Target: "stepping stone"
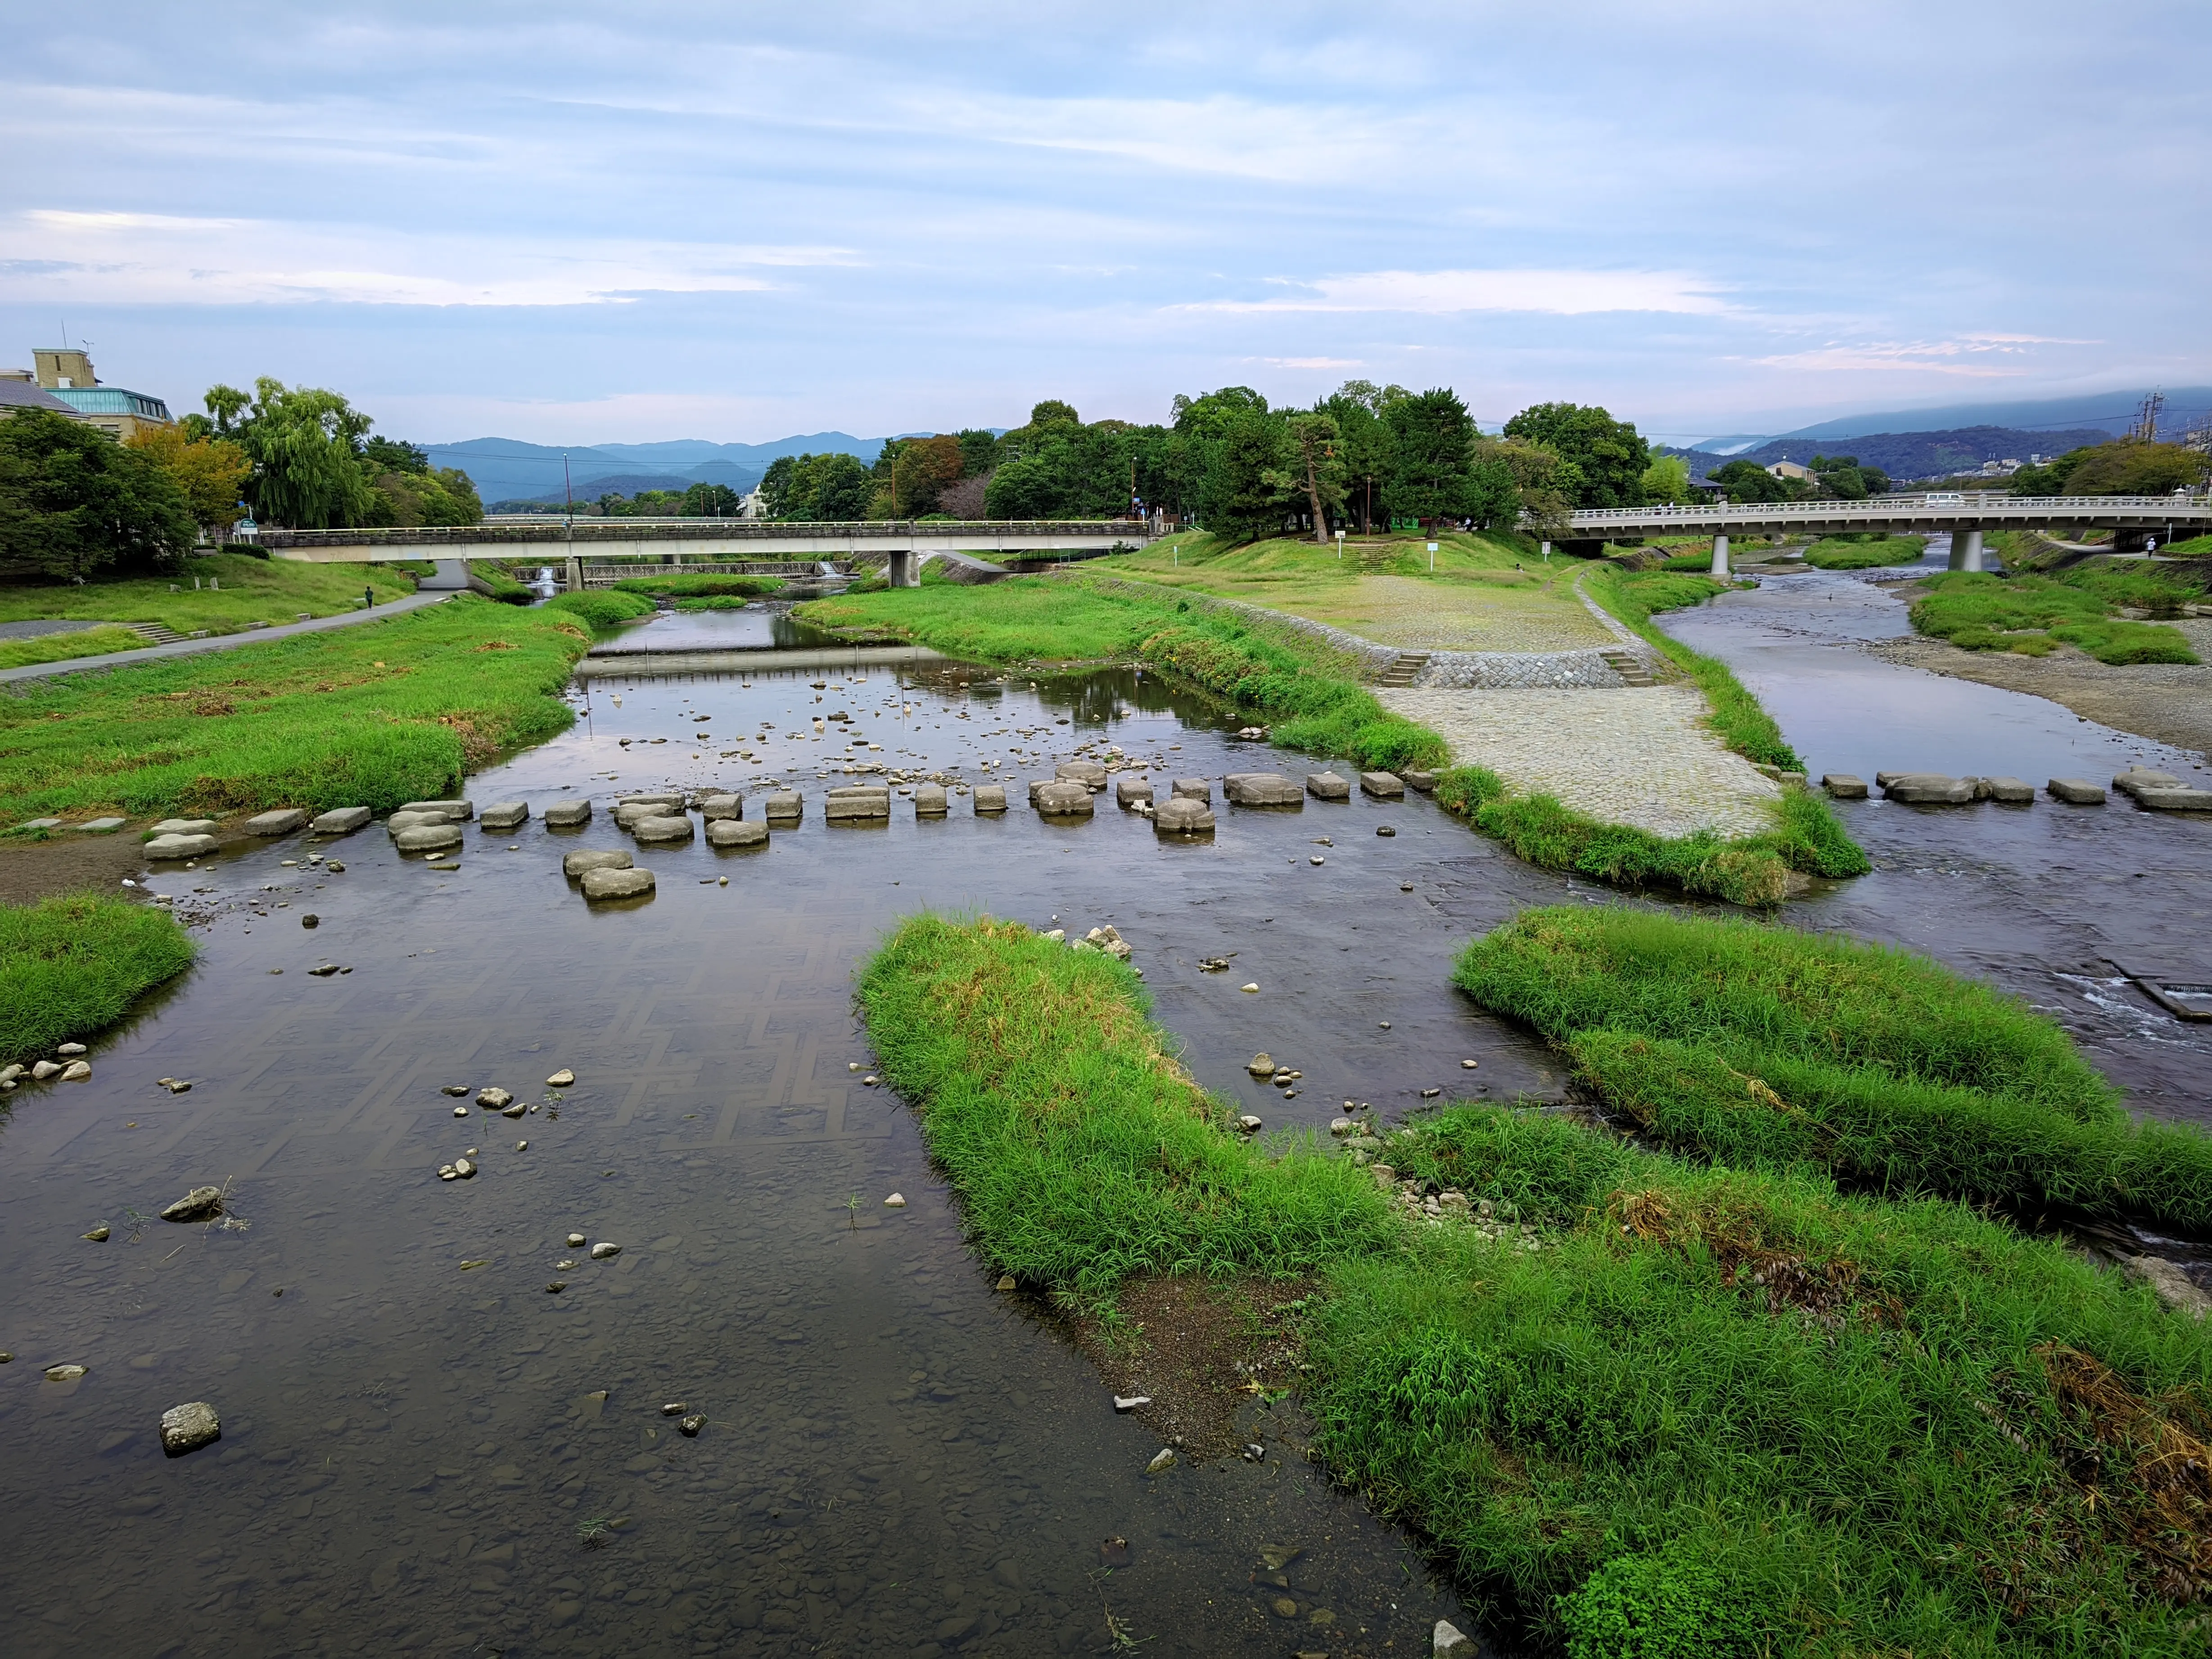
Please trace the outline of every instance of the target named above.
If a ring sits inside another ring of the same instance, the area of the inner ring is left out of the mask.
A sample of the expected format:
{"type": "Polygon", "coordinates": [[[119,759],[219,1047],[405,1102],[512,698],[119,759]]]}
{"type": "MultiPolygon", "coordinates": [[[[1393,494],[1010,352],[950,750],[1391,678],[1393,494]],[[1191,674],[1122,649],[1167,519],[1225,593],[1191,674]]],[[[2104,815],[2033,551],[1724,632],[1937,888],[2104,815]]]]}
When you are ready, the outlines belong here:
{"type": "Polygon", "coordinates": [[[663,802],[641,803],[623,802],[617,805],[613,811],[617,828],[632,830],[637,823],[649,818],[663,817],[682,812],[681,804],[663,802]]]}
{"type": "Polygon", "coordinates": [[[1093,814],[1094,805],[1091,790],[1085,784],[1077,781],[1054,781],[1032,787],[1032,802],[1041,814],[1048,817],[1088,817],[1093,814]]]}
{"type": "Polygon", "coordinates": [[[737,819],[742,817],[742,796],[732,793],[720,793],[705,797],[701,803],[702,817],[709,822],[737,819]]]}
{"type": "Polygon", "coordinates": [[[977,816],[1004,814],[1007,810],[1006,790],[1002,785],[978,785],[973,793],[973,810],[977,816]]]}
{"type": "Polygon", "coordinates": [[[769,842],[769,826],[764,823],[732,818],[722,818],[708,821],[704,836],[709,845],[717,848],[764,848],[769,842]]]}
{"type": "Polygon", "coordinates": [[[1106,769],[1098,763],[1083,760],[1075,760],[1059,763],[1055,769],[1055,778],[1059,781],[1079,781],[1095,793],[1103,790],[1108,777],[1106,769]]]}
{"type": "Polygon", "coordinates": [[[1213,796],[1210,780],[1203,778],[1184,778],[1174,780],[1171,784],[1170,797],[1192,799],[1209,803],[1213,796]]]}
{"type": "Polygon", "coordinates": [[[1821,785],[1833,798],[1840,799],[1866,799],[1869,794],[1868,785],[1863,779],[1855,775],[1830,773],[1823,775],[1821,785]]]}
{"type": "Polygon", "coordinates": [[[1139,805],[1152,805],[1157,801],[1157,787],[1148,781],[1133,777],[1117,779],[1115,786],[1117,805],[1127,809],[1139,805]]]}
{"type": "Polygon", "coordinates": [[[217,821],[210,818],[169,818],[160,821],[151,827],[149,836],[173,835],[212,835],[217,828],[217,821]]]}
{"type": "Polygon", "coordinates": [[[1933,774],[1881,774],[1877,775],[1887,798],[1908,804],[1949,805],[1971,803],[1976,797],[1976,781],[1933,774]]]}
{"type": "Polygon", "coordinates": [[[887,821],[890,815],[890,800],[888,789],[880,792],[861,788],[832,790],[824,799],[824,817],[826,821],[836,822],[883,819],[887,821]]]}
{"type": "Polygon", "coordinates": [[[1431,770],[1409,770],[1400,775],[1406,786],[1423,794],[1432,793],[1436,784],[1437,774],[1431,770]]]}
{"type": "Polygon", "coordinates": [[[634,793],[618,797],[615,804],[617,811],[625,806],[682,806],[685,798],[680,792],[662,792],[659,793],[634,793]]]}
{"type": "Polygon", "coordinates": [[[2139,787],[2132,792],[2136,803],[2144,809],[2160,811],[2212,811],[2212,791],[2185,787],[2166,788],[2139,787]]]}
{"type": "Polygon", "coordinates": [[[1386,770],[1360,773],[1360,786],[1364,793],[1378,799],[1402,799],[1405,793],[1404,782],[1395,775],[1386,770]]]}
{"type": "Polygon", "coordinates": [[[258,814],[249,818],[243,827],[246,833],[259,836],[270,837],[289,834],[306,826],[308,814],[299,809],[279,809],[258,814]]]}
{"type": "Polygon", "coordinates": [[[946,816],[949,809],[946,791],[941,784],[922,784],[915,787],[913,799],[916,817],[941,817],[946,816]]]}
{"type": "Polygon", "coordinates": [[[1302,787],[1285,776],[1276,773],[1242,773],[1227,775],[1223,781],[1224,795],[1231,804],[1249,806],[1302,806],[1304,796],[1302,787]]]}
{"type": "Polygon", "coordinates": [[[486,831],[504,830],[514,829],[527,821],[530,816],[528,802],[518,800],[492,804],[483,810],[479,820],[481,829],[486,831]]]}
{"type": "Polygon", "coordinates": [[[215,836],[204,834],[196,835],[171,834],[155,837],[145,843],[142,850],[148,858],[157,860],[195,859],[214,854],[220,845],[215,836]]]}
{"type": "Polygon", "coordinates": [[[111,832],[122,827],[129,821],[125,818],[118,817],[103,817],[66,826],[73,830],[84,832],[102,833],[111,832]]]}
{"type": "Polygon", "coordinates": [[[27,830],[45,830],[60,827],[64,821],[55,817],[43,817],[27,821],[19,827],[27,830]]]}
{"type": "Polygon", "coordinates": [[[461,844],[464,835],[457,823],[421,824],[403,830],[392,839],[400,853],[432,852],[461,844]]]}
{"type": "Polygon", "coordinates": [[[2134,768],[2112,778],[2112,786],[2115,789],[2140,799],[2141,794],[2147,790],[2171,790],[2182,787],[2181,780],[2174,775],[2137,768],[2134,768]]]}
{"type": "Polygon", "coordinates": [[[1156,832],[1162,835],[1193,835],[1212,832],[1217,825],[1209,803],[1184,797],[1175,797],[1158,805],[1152,816],[1156,832]]]}
{"type": "Polygon", "coordinates": [[[1309,775],[1305,780],[1305,791],[1316,799],[1335,801],[1349,800],[1350,785],[1346,780],[1329,770],[1317,774],[1309,775]]]}
{"type": "Polygon", "coordinates": [[[327,811],[315,817],[309,826],[313,832],[321,835],[349,834],[368,824],[373,817],[371,809],[365,806],[351,806],[327,811]]]}
{"type": "Polygon", "coordinates": [[[457,815],[441,811],[403,809],[393,813],[386,821],[386,830],[395,837],[403,830],[421,827],[454,823],[459,822],[457,815]]]}
{"type": "Polygon", "coordinates": [[[2016,777],[1999,776],[1983,780],[1988,788],[1988,799],[2004,804],[2026,804],[2033,802],[2035,793],[2033,787],[2016,777]]]}
{"type": "Polygon", "coordinates": [[[549,827],[572,827],[582,825],[590,822],[592,813],[592,804],[588,799],[557,802],[547,806],[542,813],[543,822],[549,827]]]}
{"type": "Polygon", "coordinates": [[[671,843],[690,841],[696,832],[689,816],[659,816],[639,819],[629,828],[636,839],[645,843],[671,843]]]}
{"type": "Polygon", "coordinates": [[[784,791],[769,794],[763,802],[763,819],[771,823],[783,822],[796,823],[803,817],[803,797],[796,791],[784,791]]]}
{"type": "Polygon", "coordinates": [[[416,801],[404,804],[398,811],[441,811],[462,821],[473,818],[475,811],[472,802],[465,799],[416,801]]]}
{"type": "Polygon", "coordinates": [[[2048,781],[2045,789],[2053,799],[2067,804],[2085,805],[2104,805],[2107,799],[2106,789],[2086,780],[2054,778],[2048,781]]]}
{"type": "Polygon", "coordinates": [[[635,868],[598,868],[585,873],[581,884],[583,893],[587,900],[613,900],[632,898],[653,894],[656,884],[653,871],[635,868]]]}
{"type": "Polygon", "coordinates": [[[562,861],[564,875],[572,878],[580,878],[592,871],[605,869],[627,869],[633,866],[634,860],[631,852],[617,849],[583,849],[565,854],[562,861]]]}

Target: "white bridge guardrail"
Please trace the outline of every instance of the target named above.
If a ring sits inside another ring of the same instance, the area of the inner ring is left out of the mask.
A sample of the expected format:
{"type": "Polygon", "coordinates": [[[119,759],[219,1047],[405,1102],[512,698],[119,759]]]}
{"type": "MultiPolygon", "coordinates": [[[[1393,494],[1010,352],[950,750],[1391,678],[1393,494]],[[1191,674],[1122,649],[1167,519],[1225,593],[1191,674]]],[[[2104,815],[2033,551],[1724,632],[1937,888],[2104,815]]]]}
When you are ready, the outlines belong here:
{"type": "Polygon", "coordinates": [[[1115,538],[1140,544],[1152,538],[1148,523],[1136,520],[1024,521],[789,521],[756,520],[592,518],[532,517],[520,522],[491,518],[472,526],[382,526],[321,530],[263,528],[258,538],[264,547],[302,549],[365,545],[419,546],[428,549],[456,544],[514,543],[519,544],[635,543],[668,540],[786,541],[797,538],[842,538],[854,542],[937,543],[963,537],[1115,538]]]}
{"type": "Polygon", "coordinates": [[[2212,501],[2203,495],[2112,495],[2069,497],[2027,497],[2002,492],[1973,491],[1871,495],[1862,500],[1829,499],[1773,502],[1733,501],[1576,510],[1569,517],[1574,527],[1670,519],[1709,520],[1732,515],[1762,518],[1833,518],[1859,514],[1872,518],[1895,517],[1921,512],[2002,517],[2092,520],[2106,516],[2166,516],[2179,520],[2212,518],[2212,501]]]}

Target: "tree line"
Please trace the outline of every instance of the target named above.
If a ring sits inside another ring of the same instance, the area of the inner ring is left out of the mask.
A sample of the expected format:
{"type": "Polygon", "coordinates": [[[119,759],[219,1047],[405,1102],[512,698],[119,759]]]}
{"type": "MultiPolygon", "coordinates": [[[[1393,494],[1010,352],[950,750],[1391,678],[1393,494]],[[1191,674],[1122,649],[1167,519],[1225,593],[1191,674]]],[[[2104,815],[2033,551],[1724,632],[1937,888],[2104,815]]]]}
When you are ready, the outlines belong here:
{"type": "Polygon", "coordinates": [[[221,542],[248,514],[263,524],[302,528],[473,524],[483,519],[482,502],[465,472],[433,468],[421,447],[373,434],[374,422],[338,393],[262,378],[252,394],[218,384],[204,396],[205,414],[190,414],[176,425],[141,428],[118,444],[100,428],[52,410],[29,408],[0,422],[0,580],[64,580],[131,573],[173,571],[201,540],[221,542]]]}
{"type": "Polygon", "coordinates": [[[1296,531],[1325,540],[1332,532],[1458,523],[1477,527],[1562,528],[1573,508],[1643,505],[1655,491],[1687,490],[1686,470],[1678,462],[1658,465],[1634,427],[1599,407],[1547,402],[1521,411],[1495,436],[1482,434],[1462,399],[1449,387],[1420,392],[1352,380],[1310,407],[1271,405],[1261,392],[1239,386],[1174,399],[1170,422],[1084,422],[1072,404],[1054,398],[1036,404],[1025,425],[999,434],[985,429],[890,441],[872,465],[842,453],[782,458],[770,466],[762,488],[767,514],[788,520],[901,518],[1092,519],[1167,513],[1238,542],[1296,531]]]}

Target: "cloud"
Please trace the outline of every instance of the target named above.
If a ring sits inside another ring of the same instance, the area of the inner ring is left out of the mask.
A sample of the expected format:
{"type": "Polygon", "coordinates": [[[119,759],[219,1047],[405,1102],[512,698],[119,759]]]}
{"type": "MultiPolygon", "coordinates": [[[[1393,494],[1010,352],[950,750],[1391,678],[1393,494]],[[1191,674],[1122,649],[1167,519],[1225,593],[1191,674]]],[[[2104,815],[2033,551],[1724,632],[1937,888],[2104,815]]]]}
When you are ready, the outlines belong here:
{"type": "Polygon", "coordinates": [[[512,240],[453,234],[393,236],[374,229],[244,219],[33,209],[18,215],[9,240],[32,255],[0,264],[0,300],[24,302],[64,297],[73,303],[223,305],[316,302],[437,307],[564,307],[622,303],[647,294],[754,292],[775,287],[759,270],[854,264],[858,256],[842,248],[650,241],[512,240]]]}
{"type": "Polygon", "coordinates": [[[2013,378],[2033,373],[2033,364],[2001,361],[2006,358],[2028,358],[2033,346],[2081,346],[2100,343],[2095,341],[2003,333],[1972,333],[1941,341],[1831,343],[1808,350],[1744,359],[1755,365],[1807,373],[1900,369],[1968,378],[2013,378]]]}
{"type": "Polygon", "coordinates": [[[1686,272],[1574,270],[1452,270],[1426,272],[1393,270],[1325,277],[1295,285],[1311,291],[1266,300],[1200,302],[1174,309],[1243,313],[1395,312],[1435,315],[1480,311],[1546,313],[1567,316],[1609,312],[1648,312],[1719,315],[1730,308],[1713,290],[1719,285],[1686,272]]]}
{"type": "Polygon", "coordinates": [[[1265,363],[1273,367],[1292,369],[1321,370],[1348,369],[1364,367],[1363,361],[1321,356],[1306,357],[1264,357],[1249,360],[1265,363]]]}

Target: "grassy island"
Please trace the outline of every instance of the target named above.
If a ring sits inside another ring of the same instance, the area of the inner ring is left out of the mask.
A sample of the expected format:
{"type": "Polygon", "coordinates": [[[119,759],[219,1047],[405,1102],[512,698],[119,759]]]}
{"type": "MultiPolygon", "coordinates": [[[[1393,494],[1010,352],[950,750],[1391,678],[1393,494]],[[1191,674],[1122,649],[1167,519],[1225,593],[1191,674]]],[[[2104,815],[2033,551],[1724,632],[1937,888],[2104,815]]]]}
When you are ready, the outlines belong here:
{"type": "Polygon", "coordinates": [[[1538,1650],[1581,1658],[2200,1654],[2212,1552],[2212,1334],[2113,1272],[1952,1200],[1943,1160],[1915,1158],[1926,1139],[1918,1097],[1848,1122],[1816,1096],[1821,1074],[1887,1054],[1915,1086],[2022,1104],[1987,1112],[1978,1131],[2007,1144],[1981,1164],[1976,1192],[2007,1203],[2038,1200],[2030,1146],[2050,1120],[2103,1121],[2110,1093],[2042,1018],[1918,959],[1747,926],[1717,933],[1664,917],[1638,918],[1634,942],[1670,975],[1598,959],[1607,918],[1535,913],[1471,948],[1462,981],[1560,1031],[1674,1032],[1666,1042],[1762,1044],[1803,1068],[1742,1095],[1740,1113],[1820,1119],[1816,1133],[1718,1145],[1691,1127],[1669,1154],[1540,1111],[1455,1103],[1389,1133],[1368,1170],[1302,1140],[1255,1146],[1182,1070],[1127,966],[1003,922],[910,919],[863,969],[860,994],[881,1060],[962,1200],[978,1255],[1033,1287],[1094,1308],[1143,1274],[1259,1275],[1314,1285],[1301,1323],[1316,1450],[1341,1480],[1426,1531],[1464,1586],[1538,1650]],[[1581,953],[1545,988],[1535,945],[1564,938],[1581,953]],[[1717,1024],[1723,971],[1750,975],[1742,1012],[1717,1024]],[[1887,1140],[1899,1151],[1873,1191],[1857,1151],[1887,1140]]]}
{"type": "Polygon", "coordinates": [[[88,1038],[122,1018],[140,995],[182,972],[192,961],[196,948],[167,909],[90,894],[56,897],[29,907],[0,905],[0,1064],[27,1064],[49,1055],[59,1042],[88,1038]]]}

